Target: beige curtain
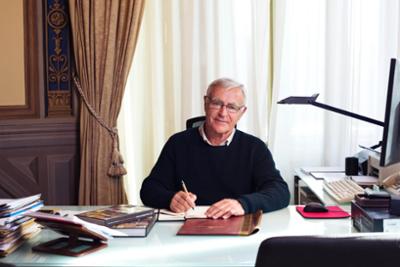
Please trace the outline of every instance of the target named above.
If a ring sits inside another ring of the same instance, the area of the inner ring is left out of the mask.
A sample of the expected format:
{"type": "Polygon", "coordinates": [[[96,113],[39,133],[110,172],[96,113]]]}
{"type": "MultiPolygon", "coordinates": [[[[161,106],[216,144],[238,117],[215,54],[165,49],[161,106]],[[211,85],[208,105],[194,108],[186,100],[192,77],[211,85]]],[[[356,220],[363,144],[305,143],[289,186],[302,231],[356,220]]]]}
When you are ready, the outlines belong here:
{"type": "Polygon", "coordinates": [[[126,81],[132,61],[140,26],[144,5],[144,0],[122,0],[118,1],[108,0],[69,0],[73,42],[77,72],[75,81],[81,95],[83,102],[81,106],[80,127],[81,163],[79,198],[79,205],[104,205],[126,203],[126,196],[122,179],[125,172],[118,150],[118,136],[115,126],[120,109],[126,81]]]}

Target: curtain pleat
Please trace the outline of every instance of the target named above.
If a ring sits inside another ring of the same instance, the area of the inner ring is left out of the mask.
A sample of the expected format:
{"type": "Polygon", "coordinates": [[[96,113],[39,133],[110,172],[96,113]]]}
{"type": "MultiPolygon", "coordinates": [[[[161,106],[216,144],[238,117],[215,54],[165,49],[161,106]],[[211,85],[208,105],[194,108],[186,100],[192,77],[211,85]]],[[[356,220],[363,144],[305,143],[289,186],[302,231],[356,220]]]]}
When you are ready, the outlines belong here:
{"type": "Polygon", "coordinates": [[[79,198],[79,205],[102,205],[126,203],[127,200],[122,180],[124,172],[122,164],[123,162],[118,153],[118,135],[115,127],[120,108],[126,82],[135,49],[144,7],[144,0],[124,0],[116,1],[106,0],[102,1],[90,0],[71,0],[69,2],[74,52],[76,65],[76,85],[80,92],[83,102],[81,106],[80,125],[81,164],[79,198]]]}

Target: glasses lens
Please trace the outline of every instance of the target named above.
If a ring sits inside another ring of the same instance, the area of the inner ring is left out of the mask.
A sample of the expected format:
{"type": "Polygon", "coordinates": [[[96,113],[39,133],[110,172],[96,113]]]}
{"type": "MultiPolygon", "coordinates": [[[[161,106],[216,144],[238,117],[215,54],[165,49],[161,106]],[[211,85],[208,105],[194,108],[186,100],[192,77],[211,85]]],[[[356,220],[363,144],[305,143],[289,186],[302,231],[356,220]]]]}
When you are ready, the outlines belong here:
{"type": "Polygon", "coordinates": [[[228,104],[227,106],[226,104],[227,109],[229,113],[235,113],[239,111],[240,109],[240,107],[236,107],[238,106],[228,104]]]}
{"type": "Polygon", "coordinates": [[[237,106],[233,104],[224,104],[223,101],[219,100],[212,99],[208,97],[209,101],[209,107],[213,109],[220,109],[225,106],[228,112],[231,113],[237,113],[242,107],[237,106]]]}

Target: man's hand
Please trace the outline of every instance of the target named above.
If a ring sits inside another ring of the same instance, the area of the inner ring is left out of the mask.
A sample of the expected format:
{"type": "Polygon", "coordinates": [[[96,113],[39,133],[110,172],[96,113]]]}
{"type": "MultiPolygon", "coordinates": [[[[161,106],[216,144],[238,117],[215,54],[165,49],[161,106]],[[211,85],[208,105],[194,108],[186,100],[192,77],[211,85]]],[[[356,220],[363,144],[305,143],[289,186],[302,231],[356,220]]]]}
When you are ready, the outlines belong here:
{"type": "Polygon", "coordinates": [[[198,197],[196,195],[191,193],[187,193],[183,191],[180,191],[175,194],[170,203],[170,210],[177,213],[181,212],[185,212],[189,209],[195,207],[195,201],[198,197]]]}
{"type": "Polygon", "coordinates": [[[234,199],[223,199],[213,204],[206,212],[207,217],[215,219],[221,218],[226,219],[232,216],[235,216],[244,215],[244,210],[240,202],[234,199]]]}

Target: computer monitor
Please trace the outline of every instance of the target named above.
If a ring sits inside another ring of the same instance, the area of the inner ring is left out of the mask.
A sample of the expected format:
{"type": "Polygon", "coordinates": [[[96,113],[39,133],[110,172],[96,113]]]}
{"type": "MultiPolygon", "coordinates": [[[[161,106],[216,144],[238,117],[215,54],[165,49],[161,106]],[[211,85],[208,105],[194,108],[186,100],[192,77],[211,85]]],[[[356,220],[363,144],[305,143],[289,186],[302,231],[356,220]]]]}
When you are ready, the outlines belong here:
{"type": "Polygon", "coordinates": [[[381,155],[380,160],[380,166],[386,166],[394,164],[400,162],[400,93],[400,61],[396,59],[391,59],[389,77],[388,85],[386,106],[384,124],[382,143],[381,155]]]}

